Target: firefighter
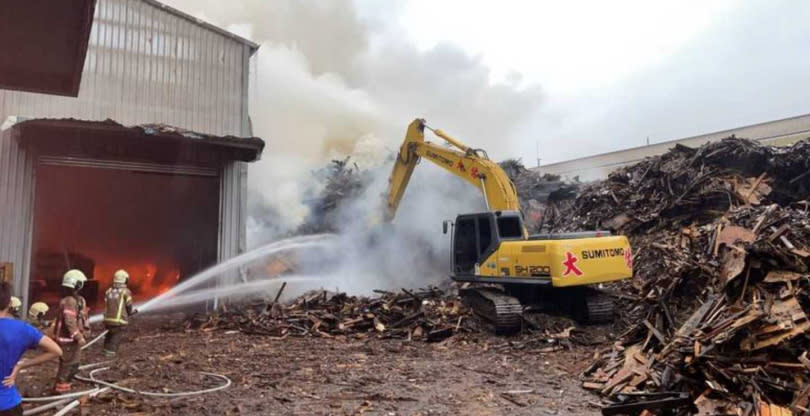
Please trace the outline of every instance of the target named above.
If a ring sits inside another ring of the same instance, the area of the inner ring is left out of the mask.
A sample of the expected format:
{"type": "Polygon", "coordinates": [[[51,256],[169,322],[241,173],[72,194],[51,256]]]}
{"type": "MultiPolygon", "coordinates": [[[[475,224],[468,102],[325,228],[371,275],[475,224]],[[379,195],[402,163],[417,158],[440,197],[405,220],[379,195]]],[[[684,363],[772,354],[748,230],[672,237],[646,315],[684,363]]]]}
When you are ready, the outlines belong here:
{"type": "Polygon", "coordinates": [[[81,347],[85,345],[90,334],[88,319],[89,313],[85,299],[78,294],[86,281],[86,276],[80,270],[72,269],[64,274],[62,282],[63,297],[59,304],[54,327],[54,334],[63,351],[63,355],[60,359],[59,366],[54,387],[54,393],[61,394],[71,391],[71,383],[78,371],[81,359],[81,347]]]}
{"type": "Polygon", "coordinates": [[[45,320],[45,316],[49,310],[48,305],[43,302],[36,302],[30,306],[28,314],[28,323],[33,326],[41,330],[46,329],[50,324],[45,320]]]}
{"type": "Polygon", "coordinates": [[[12,296],[10,300],[10,312],[13,318],[18,319],[22,318],[21,317],[20,315],[22,304],[19,298],[12,296]]]}
{"type": "Polygon", "coordinates": [[[137,312],[133,308],[131,291],[127,287],[129,276],[125,270],[119,270],[115,272],[113,279],[113,286],[106,291],[105,296],[105,304],[104,323],[108,332],[105,337],[104,348],[104,354],[109,357],[114,357],[117,353],[120,344],[123,339],[128,324],[128,320],[130,316],[137,312]]]}

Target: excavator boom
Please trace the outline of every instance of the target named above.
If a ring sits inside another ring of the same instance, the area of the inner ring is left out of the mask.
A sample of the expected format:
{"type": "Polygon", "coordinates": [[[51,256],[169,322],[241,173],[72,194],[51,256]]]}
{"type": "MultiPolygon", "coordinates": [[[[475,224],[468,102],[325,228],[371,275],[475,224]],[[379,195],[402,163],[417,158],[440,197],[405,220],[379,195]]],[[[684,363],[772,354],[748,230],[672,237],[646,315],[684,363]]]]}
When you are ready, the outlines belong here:
{"type": "Polygon", "coordinates": [[[386,220],[391,221],[395,216],[412,174],[420,158],[425,158],[481,190],[486,201],[488,210],[495,211],[520,211],[520,206],[515,186],[498,164],[488,159],[484,151],[470,148],[440,130],[431,130],[439,137],[443,139],[454,148],[445,147],[425,140],[424,132],[427,127],[424,120],[416,119],[410,124],[394,165],[390,179],[386,213],[386,220]]]}

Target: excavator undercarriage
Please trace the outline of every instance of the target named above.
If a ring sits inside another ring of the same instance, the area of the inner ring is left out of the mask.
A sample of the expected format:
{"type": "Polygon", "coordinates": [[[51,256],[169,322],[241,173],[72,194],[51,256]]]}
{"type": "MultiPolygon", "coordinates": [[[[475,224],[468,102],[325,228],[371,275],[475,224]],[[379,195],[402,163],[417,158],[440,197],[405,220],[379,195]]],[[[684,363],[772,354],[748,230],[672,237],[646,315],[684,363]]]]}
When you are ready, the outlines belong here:
{"type": "Polygon", "coordinates": [[[602,324],[612,322],[615,308],[613,298],[596,289],[579,287],[573,288],[528,288],[521,285],[505,285],[505,287],[490,286],[468,287],[460,289],[460,294],[465,303],[472,309],[475,314],[483,318],[491,324],[496,334],[508,334],[521,331],[524,312],[539,312],[569,316],[583,324],[602,324]]]}

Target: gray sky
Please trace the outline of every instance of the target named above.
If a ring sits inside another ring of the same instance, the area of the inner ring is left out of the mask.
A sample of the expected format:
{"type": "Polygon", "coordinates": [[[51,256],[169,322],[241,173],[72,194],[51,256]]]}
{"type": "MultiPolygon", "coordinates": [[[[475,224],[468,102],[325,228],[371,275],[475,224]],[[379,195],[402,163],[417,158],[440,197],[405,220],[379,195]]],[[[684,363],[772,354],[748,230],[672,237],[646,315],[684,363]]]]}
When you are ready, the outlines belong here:
{"type": "MultiPolygon", "coordinates": [[[[547,163],[641,145],[647,140],[655,142],[809,113],[810,41],[810,2],[717,0],[656,2],[642,1],[586,1],[464,0],[336,1],[332,2],[239,0],[166,0],[181,9],[244,34],[263,44],[254,88],[298,88],[282,95],[318,109],[285,115],[281,106],[268,106],[274,110],[263,117],[261,99],[253,107],[255,117],[281,124],[286,120],[313,121],[312,132],[328,132],[313,140],[330,156],[352,148],[359,137],[376,136],[389,148],[397,144],[407,123],[415,116],[427,116],[430,123],[456,134],[471,145],[485,148],[496,158],[521,157],[531,166],[539,142],[543,161],[547,163]],[[299,82],[287,82],[282,69],[300,66],[299,82]],[[325,99],[333,106],[319,108],[325,99]]],[[[271,140],[285,132],[268,127],[266,136],[271,140]]]]}
{"type": "Polygon", "coordinates": [[[411,0],[401,19],[420,47],[427,48],[441,40],[459,45],[469,53],[481,55],[496,79],[506,77],[511,70],[522,74],[525,84],[539,84],[546,93],[544,102],[516,135],[517,152],[533,164],[536,142],[540,143],[543,164],[645,144],[646,137],[655,142],[798,115],[810,112],[810,25],[810,3],[791,1],[699,1],[651,2],[647,1],[573,2],[504,0],[495,8],[491,2],[411,0]]]}

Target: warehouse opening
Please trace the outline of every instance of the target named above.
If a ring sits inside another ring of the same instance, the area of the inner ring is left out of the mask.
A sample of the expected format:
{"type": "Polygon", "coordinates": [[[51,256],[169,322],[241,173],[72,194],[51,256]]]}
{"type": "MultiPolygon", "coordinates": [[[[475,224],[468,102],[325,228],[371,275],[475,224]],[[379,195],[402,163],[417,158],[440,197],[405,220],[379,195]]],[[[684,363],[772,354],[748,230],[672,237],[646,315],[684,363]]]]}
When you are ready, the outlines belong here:
{"type": "Polygon", "coordinates": [[[226,258],[230,258],[244,249],[244,232],[247,162],[257,160],[265,144],[261,139],[206,135],[164,125],[123,126],[113,121],[35,119],[18,122],[0,134],[0,144],[13,145],[11,186],[3,188],[13,203],[0,224],[0,244],[0,257],[10,259],[16,273],[14,283],[29,303],[42,301],[54,306],[60,297],[62,275],[71,268],[81,269],[89,279],[82,292],[93,310],[98,311],[116,270],[125,269],[130,276],[129,284],[136,301],[144,301],[168,290],[180,282],[226,258]]]}
{"type": "Polygon", "coordinates": [[[47,301],[52,304],[58,299],[62,273],[67,268],[77,268],[85,272],[89,280],[83,292],[92,308],[103,300],[103,291],[111,285],[114,271],[125,268],[130,275],[130,286],[136,300],[144,300],[168,290],[179,281],[215,263],[217,259],[219,184],[217,176],[174,175],[128,170],[41,164],[37,169],[30,299],[47,301]]]}

